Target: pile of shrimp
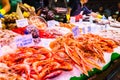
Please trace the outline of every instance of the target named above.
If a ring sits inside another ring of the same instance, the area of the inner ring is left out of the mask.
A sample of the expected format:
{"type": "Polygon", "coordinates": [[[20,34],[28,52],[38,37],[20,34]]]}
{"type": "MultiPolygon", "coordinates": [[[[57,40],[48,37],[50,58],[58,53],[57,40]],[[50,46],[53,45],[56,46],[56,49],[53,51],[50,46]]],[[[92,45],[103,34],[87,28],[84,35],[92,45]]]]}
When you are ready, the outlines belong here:
{"type": "Polygon", "coordinates": [[[25,80],[25,79],[15,73],[12,73],[11,69],[4,63],[0,63],[0,80],[25,80]]]}
{"type": "Polygon", "coordinates": [[[79,37],[75,38],[74,38],[73,34],[69,33],[71,34],[66,34],[65,36],[57,38],[56,40],[50,43],[50,47],[55,54],[67,61],[76,65],[82,72],[83,73],[87,75],[88,75],[88,71],[90,71],[94,68],[100,69],[100,70],[102,69],[100,65],[98,64],[105,64],[104,56],[104,52],[112,53],[114,48],[116,48],[118,46],[112,39],[100,37],[100,36],[92,34],[81,34],[79,37]]]}
{"type": "MultiPolygon", "coordinates": [[[[4,73],[0,71],[0,75],[6,74],[4,75],[9,75],[7,76],[8,77],[4,76],[3,77],[8,79],[2,79],[3,80],[44,80],[55,77],[59,75],[64,71],[71,71],[73,69],[73,65],[64,60],[47,49],[43,47],[26,47],[22,48],[18,48],[14,53],[10,53],[6,55],[0,57],[0,62],[1,64],[5,64],[6,65],[8,69],[5,69],[7,71],[5,72],[4,73]],[[11,78],[13,79],[9,79],[12,75],[15,75],[11,78]]],[[[2,69],[0,66],[0,70],[2,70],[2,69]]],[[[3,70],[4,72],[4,68],[3,70]]],[[[0,77],[1,80],[1,77],[1,76],[0,77]]]]}

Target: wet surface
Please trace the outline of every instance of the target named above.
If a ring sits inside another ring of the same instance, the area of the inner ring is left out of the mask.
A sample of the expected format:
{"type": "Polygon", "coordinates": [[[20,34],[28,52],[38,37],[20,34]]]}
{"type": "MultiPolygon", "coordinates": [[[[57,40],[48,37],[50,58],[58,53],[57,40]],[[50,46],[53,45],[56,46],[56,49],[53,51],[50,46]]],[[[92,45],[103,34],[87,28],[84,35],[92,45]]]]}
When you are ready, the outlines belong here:
{"type": "Polygon", "coordinates": [[[110,67],[106,70],[99,74],[96,74],[88,79],[89,80],[120,80],[120,58],[116,60],[111,63],[110,67]]]}

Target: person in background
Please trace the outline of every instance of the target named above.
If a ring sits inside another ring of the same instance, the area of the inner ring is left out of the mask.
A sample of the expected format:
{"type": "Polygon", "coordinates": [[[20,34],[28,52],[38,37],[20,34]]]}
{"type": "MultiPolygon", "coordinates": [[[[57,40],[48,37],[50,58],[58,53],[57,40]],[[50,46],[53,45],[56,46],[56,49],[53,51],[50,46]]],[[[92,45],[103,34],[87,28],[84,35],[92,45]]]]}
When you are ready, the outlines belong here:
{"type": "Polygon", "coordinates": [[[75,16],[81,13],[82,12],[84,13],[82,14],[89,15],[90,15],[94,17],[97,17],[98,14],[93,12],[86,7],[85,4],[89,1],[87,0],[70,0],[68,5],[69,7],[68,12],[70,12],[70,16],[75,16]]]}
{"type": "Polygon", "coordinates": [[[9,12],[11,8],[9,0],[0,0],[0,14],[4,15],[5,13],[9,12]]]}
{"type": "Polygon", "coordinates": [[[104,11],[104,14],[107,18],[111,16],[111,9],[110,8],[106,8],[104,11]]]}
{"type": "Polygon", "coordinates": [[[11,8],[9,12],[11,13],[12,12],[16,12],[17,6],[17,4],[22,2],[22,0],[10,0],[10,2],[11,8]]]}
{"type": "Polygon", "coordinates": [[[114,10],[114,12],[112,14],[113,19],[115,19],[119,21],[120,23],[120,2],[118,2],[117,7],[118,8],[114,8],[117,10],[114,10]]]}
{"type": "Polygon", "coordinates": [[[17,7],[17,3],[21,2],[21,0],[0,0],[0,14],[4,15],[4,14],[8,13],[15,12],[17,7]]]}
{"type": "Polygon", "coordinates": [[[118,9],[116,13],[117,15],[117,19],[120,23],[120,1],[118,4],[118,9]]]}
{"type": "Polygon", "coordinates": [[[104,10],[103,6],[100,6],[98,9],[97,13],[101,15],[104,15],[104,10]]]}

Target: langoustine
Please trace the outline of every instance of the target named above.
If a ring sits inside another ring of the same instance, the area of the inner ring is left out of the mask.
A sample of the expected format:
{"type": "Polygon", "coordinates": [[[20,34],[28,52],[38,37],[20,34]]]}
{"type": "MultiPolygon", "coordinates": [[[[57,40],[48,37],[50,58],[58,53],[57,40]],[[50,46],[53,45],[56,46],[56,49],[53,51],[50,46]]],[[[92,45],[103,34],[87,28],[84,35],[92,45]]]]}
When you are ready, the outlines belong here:
{"type": "Polygon", "coordinates": [[[100,37],[101,36],[90,34],[81,34],[79,37],[75,38],[74,37],[71,33],[69,34],[68,34],[62,37],[57,38],[56,40],[50,43],[50,46],[53,52],[58,55],[64,59],[64,58],[67,59],[68,62],[71,63],[77,64],[78,68],[85,74],[88,75],[87,71],[89,71],[93,69],[93,68],[102,69],[98,64],[99,62],[104,63],[105,63],[104,56],[104,52],[106,52],[110,53],[114,51],[112,50],[118,46],[115,41],[112,40],[112,39],[100,37]],[[62,56],[61,54],[62,52],[62,56]]]}

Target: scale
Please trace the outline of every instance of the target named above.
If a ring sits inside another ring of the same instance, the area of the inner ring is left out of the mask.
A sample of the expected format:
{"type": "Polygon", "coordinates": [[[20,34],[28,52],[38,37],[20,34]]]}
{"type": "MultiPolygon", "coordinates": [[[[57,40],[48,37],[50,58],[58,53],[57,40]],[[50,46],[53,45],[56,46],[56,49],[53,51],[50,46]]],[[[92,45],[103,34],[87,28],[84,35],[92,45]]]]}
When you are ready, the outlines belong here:
{"type": "Polygon", "coordinates": [[[68,7],[67,4],[67,0],[50,0],[49,4],[49,8],[54,11],[55,17],[53,18],[57,21],[62,22],[67,22],[66,18],[67,8],[68,7]]]}

